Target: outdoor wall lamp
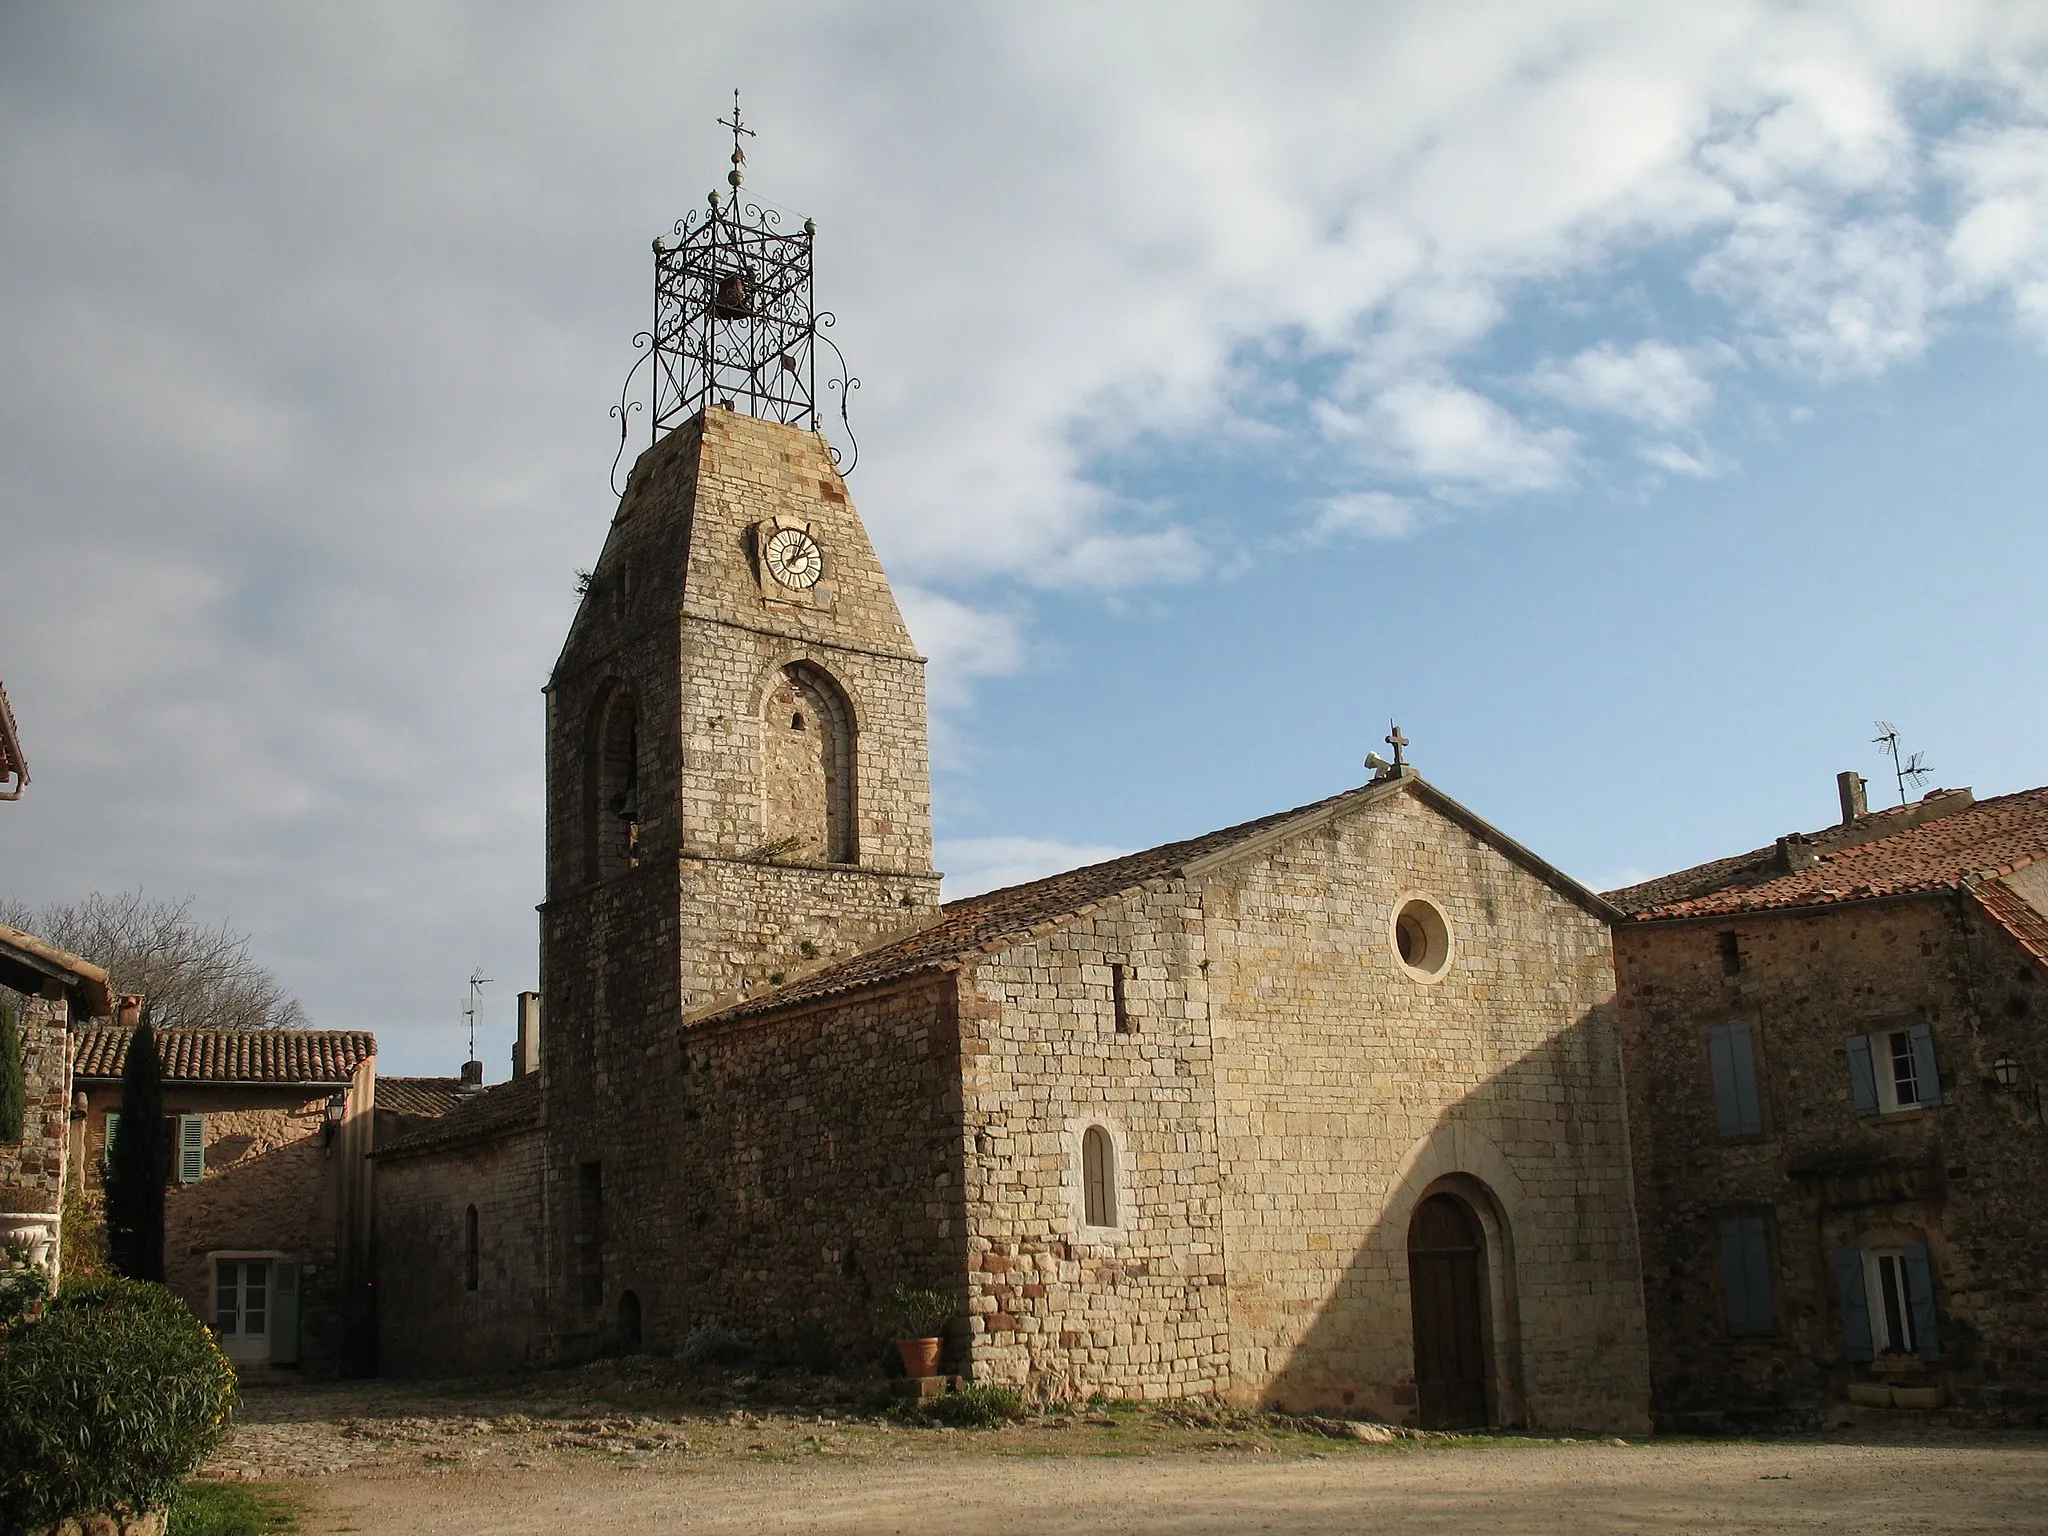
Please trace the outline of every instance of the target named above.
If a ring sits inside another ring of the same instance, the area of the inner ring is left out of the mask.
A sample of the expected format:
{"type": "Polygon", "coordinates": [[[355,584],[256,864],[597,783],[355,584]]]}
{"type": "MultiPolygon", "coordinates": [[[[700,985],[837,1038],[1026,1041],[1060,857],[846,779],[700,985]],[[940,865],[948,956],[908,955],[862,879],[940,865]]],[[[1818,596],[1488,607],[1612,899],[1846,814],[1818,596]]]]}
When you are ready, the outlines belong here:
{"type": "Polygon", "coordinates": [[[1993,1077],[2000,1088],[2028,1102],[2039,1117],[2041,1110],[2039,1085],[2031,1080],[2020,1062],[2010,1054],[2001,1054],[1992,1064],[1993,1077]]]}
{"type": "Polygon", "coordinates": [[[337,1091],[326,1103],[322,1128],[323,1134],[327,1139],[331,1140],[344,1119],[346,1110],[346,1095],[337,1091]]]}

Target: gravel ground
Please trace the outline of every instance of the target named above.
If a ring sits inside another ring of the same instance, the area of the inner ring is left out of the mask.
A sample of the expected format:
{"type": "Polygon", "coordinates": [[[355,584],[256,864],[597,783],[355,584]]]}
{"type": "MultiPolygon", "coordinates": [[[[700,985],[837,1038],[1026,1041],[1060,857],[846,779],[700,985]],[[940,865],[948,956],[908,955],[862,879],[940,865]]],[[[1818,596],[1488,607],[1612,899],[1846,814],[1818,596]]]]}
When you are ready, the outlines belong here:
{"type": "Polygon", "coordinates": [[[652,1365],[626,1363],[506,1382],[429,1387],[374,1382],[248,1393],[236,1431],[208,1476],[288,1481],[305,1502],[308,1536],[344,1533],[707,1531],[872,1533],[974,1530],[978,1533],[1445,1532],[2048,1531],[2048,1434],[1975,1435],[1903,1428],[1766,1441],[1627,1443],[1601,1436],[1399,1437],[1382,1444],[1350,1438],[1342,1425],[1259,1414],[1161,1411],[1113,1405],[988,1431],[900,1427],[877,1415],[871,1390],[798,1379],[693,1381],[652,1365]]]}

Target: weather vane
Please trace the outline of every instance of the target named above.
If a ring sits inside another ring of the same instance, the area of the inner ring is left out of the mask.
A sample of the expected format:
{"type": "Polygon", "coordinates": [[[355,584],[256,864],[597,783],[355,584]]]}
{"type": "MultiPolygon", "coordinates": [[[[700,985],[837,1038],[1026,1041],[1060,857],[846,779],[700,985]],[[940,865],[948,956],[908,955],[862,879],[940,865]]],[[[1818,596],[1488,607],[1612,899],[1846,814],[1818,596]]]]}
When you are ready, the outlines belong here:
{"type": "Polygon", "coordinates": [[[737,191],[743,181],[742,168],[747,161],[741,141],[742,137],[755,137],[754,131],[745,127],[740,108],[740,92],[737,86],[734,90],[734,104],[731,121],[721,118],[717,120],[719,125],[730,129],[733,135],[732,167],[727,176],[728,183],[737,191]]]}

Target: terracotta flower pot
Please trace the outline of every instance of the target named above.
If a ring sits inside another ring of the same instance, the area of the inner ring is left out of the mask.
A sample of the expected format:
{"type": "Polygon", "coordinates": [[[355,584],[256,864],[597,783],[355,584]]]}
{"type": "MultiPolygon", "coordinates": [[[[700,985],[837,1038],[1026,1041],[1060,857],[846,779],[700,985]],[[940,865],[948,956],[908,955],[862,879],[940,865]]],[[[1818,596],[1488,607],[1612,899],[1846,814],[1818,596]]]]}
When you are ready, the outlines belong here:
{"type": "Polygon", "coordinates": [[[897,1340],[897,1347],[907,1376],[914,1379],[938,1376],[943,1342],[936,1337],[897,1340]]]}

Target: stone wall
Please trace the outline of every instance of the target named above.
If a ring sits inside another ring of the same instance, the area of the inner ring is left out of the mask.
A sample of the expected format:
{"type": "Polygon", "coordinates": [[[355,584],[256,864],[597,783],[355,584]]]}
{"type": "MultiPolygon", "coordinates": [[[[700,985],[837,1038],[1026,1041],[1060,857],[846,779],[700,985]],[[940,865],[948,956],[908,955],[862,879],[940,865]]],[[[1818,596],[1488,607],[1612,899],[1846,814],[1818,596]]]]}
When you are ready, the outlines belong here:
{"type": "Polygon", "coordinates": [[[1638,1136],[1638,1169],[1657,1410],[1673,1426],[1780,1419],[1809,1423],[1838,1415],[1852,1381],[1877,1383],[1885,1372],[1847,1360],[1833,1256],[1837,1249],[1928,1244],[1945,1347],[1938,1367],[1902,1366],[1969,1404],[2005,1402],[2034,1415],[2048,1407],[2048,1309],[2041,1306],[2039,1277],[2048,1271],[2048,1149],[2039,1117],[2025,1100],[1995,1088],[1989,1067],[2003,1050],[2043,1063],[2041,967],[1955,893],[1681,923],[1627,924],[1617,931],[1617,964],[1638,1136]],[[1932,1030],[1946,1102],[1935,1107],[1874,1116],[1855,1113],[1845,1043],[1849,1036],[1920,1022],[1932,1030]],[[1777,1331],[1761,1337],[1732,1338],[1724,1309],[1717,1220],[1731,1213],[1760,1213],[1767,1218],[1777,1331]],[[1723,1143],[1718,1132],[1706,1032],[1736,1019],[1752,1026],[1763,1134],[1723,1143]],[[1729,969],[1725,935],[1732,935],[1738,969],[1729,969]]]}
{"type": "Polygon", "coordinates": [[[22,1052],[25,1092],[23,1135],[18,1142],[0,1142],[0,1242],[24,1245],[47,1265],[54,1281],[58,1276],[58,1250],[66,1172],[66,1148],[71,1085],[67,1003],[31,995],[14,997],[17,1039],[22,1052]]]}
{"type": "Polygon", "coordinates": [[[523,1129],[478,1142],[377,1159],[376,1198],[377,1339],[380,1374],[402,1377],[503,1372],[538,1362],[545,1336],[544,1223],[538,1198],[544,1158],[539,1130],[523,1129]],[[467,1211],[477,1211],[476,1285],[469,1287],[467,1211]]]}
{"type": "Polygon", "coordinates": [[[1051,1392],[1100,1389],[1148,1397],[1223,1392],[1239,1399],[1412,1418],[1416,1410],[1406,1246],[1408,1217],[1421,1194],[1448,1185],[1480,1207],[1489,1235],[1496,1422],[1640,1429],[1647,1421],[1646,1348],[1630,1186],[1628,1141],[1605,922],[1411,796],[1395,793],[1201,875],[1105,903],[1055,932],[1000,952],[975,966],[964,1015],[974,1373],[1051,1392]],[[1449,915],[1457,950],[1441,981],[1417,982],[1395,958],[1391,925],[1399,902],[1420,891],[1449,915]],[[1126,1182],[1121,1230],[1088,1229],[1080,1209],[1080,1136],[1091,1123],[1111,1131],[1126,1182]],[[1126,1028],[1116,1029],[1119,966],[1126,1028]]]}
{"type": "Polygon", "coordinates": [[[1231,1384],[1222,1231],[1224,1194],[1219,1180],[1209,1028],[1203,998],[1201,909],[1176,882],[1105,904],[1039,939],[998,950],[963,982],[965,1124],[969,1233],[967,1261],[973,1374],[1058,1400],[1102,1391],[1133,1397],[1202,1397],[1221,1393],[1231,1384]],[[1097,1124],[1109,1134],[1117,1165],[1115,1226],[1089,1226],[1082,1187],[1082,1137],[1097,1124]],[[1118,1030],[1117,991],[1123,992],[1123,1028],[1118,1030]]]}
{"type": "Polygon", "coordinates": [[[948,980],[941,979],[769,1021],[737,1021],[662,1033],[664,1061],[649,1065],[650,1090],[625,1114],[556,1126],[549,1175],[565,1295],[559,1309],[591,1349],[610,1341],[624,1291],[637,1298],[646,1348],[678,1349],[696,1325],[714,1320],[758,1337],[803,1338],[871,1367],[891,1337],[883,1300],[894,1286],[956,1283],[964,1265],[957,1075],[959,1048],[948,980]],[[586,1296],[578,1243],[595,1240],[601,1282],[586,1296]],[[601,1213],[580,1210],[590,1164],[600,1167],[601,1213]]]}
{"type": "MultiPolygon", "coordinates": [[[[213,1263],[216,1254],[270,1255],[301,1262],[300,1372],[312,1378],[340,1373],[348,1352],[343,1320],[340,1183],[351,1171],[341,1166],[345,1154],[321,1131],[333,1086],[168,1083],[162,1088],[166,1115],[200,1114],[205,1117],[205,1172],[199,1183],[168,1185],[165,1201],[165,1284],[210,1325],[214,1316],[213,1263]]],[[[74,1155],[91,1199],[103,1200],[102,1171],[106,1150],[106,1114],[120,1108],[120,1085],[97,1080],[87,1085],[86,1117],[76,1122],[74,1155]]]]}

